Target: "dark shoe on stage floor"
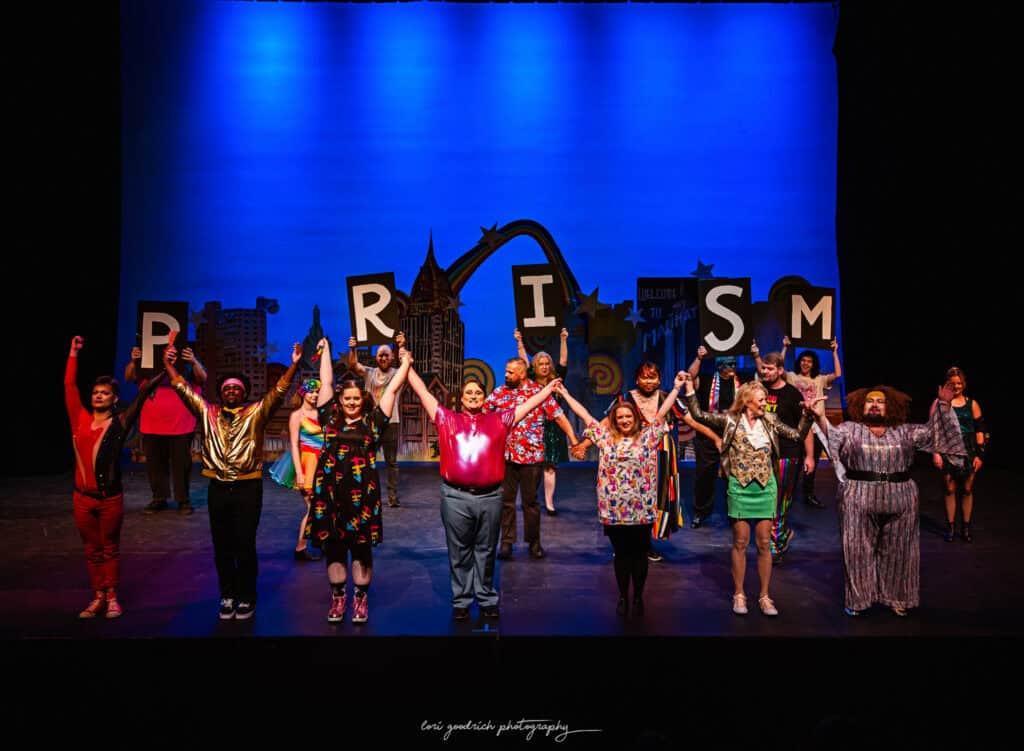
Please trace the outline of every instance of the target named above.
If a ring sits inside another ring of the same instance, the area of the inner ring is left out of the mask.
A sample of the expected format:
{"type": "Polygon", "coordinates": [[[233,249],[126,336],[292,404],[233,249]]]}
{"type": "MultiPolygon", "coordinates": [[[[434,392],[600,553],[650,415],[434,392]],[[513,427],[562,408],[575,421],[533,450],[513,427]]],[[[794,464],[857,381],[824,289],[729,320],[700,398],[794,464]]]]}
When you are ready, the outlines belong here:
{"type": "Polygon", "coordinates": [[[237,620],[246,620],[252,617],[255,611],[255,606],[253,603],[246,601],[239,601],[237,608],[235,611],[234,616],[237,620]]]}
{"type": "Polygon", "coordinates": [[[809,506],[816,509],[824,509],[825,505],[812,494],[805,496],[805,503],[809,506]]]}
{"type": "Polygon", "coordinates": [[[641,596],[634,596],[632,604],[632,611],[634,617],[640,617],[644,615],[644,604],[641,596]]]}
{"type": "Polygon", "coordinates": [[[772,554],[772,566],[779,566],[783,563],[785,556],[785,552],[778,553],[772,554]]]}
{"type": "Polygon", "coordinates": [[[229,620],[235,618],[236,610],[234,600],[231,598],[222,598],[220,601],[219,618],[222,620],[229,620]]]}
{"type": "Polygon", "coordinates": [[[544,558],[546,554],[544,550],[541,546],[539,542],[535,542],[530,544],[529,551],[530,557],[534,559],[540,559],[544,558]]]}
{"type": "Polygon", "coordinates": [[[394,508],[401,508],[401,503],[397,498],[393,498],[388,500],[388,506],[394,508]]]}
{"type": "Polygon", "coordinates": [[[153,514],[167,509],[168,505],[166,501],[159,501],[153,500],[142,509],[144,514],[153,514]]]}
{"type": "Polygon", "coordinates": [[[619,616],[626,616],[628,613],[628,602],[625,596],[619,598],[616,608],[616,614],[619,616]]]}
{"type": "Polygon", "coordinates": [[[943,535],[944,542],[953,542],[955,537],[955,528],[953,523],[947,523],[947,528],[943,535]]]}
{"type": "Polygon", "coordinates": [[[557,513],[557,509],[549,508],[545,508],[545,510],[548,516],[556,516],[558,512],[557,513]]]}
{"type": "Polygon", "coordinates": [[[899,606],[889,606],[894,615],[901,617],[904,617],[908,615],[908,611],[904,608],[899,606]]]}
{"type": "Polygon", "coordinates": [[[654,549],[650,549],[647,553],[647,557],[649,561],[654,562],[659,562],[663,560],[663,556],[654,549]]]}
{"type": "Polygon", "coordinates": [[[484,618],[491,619],[498,619],[500,615],[499,607],[495,605],[496,606],[486,606],[481,608],[481,613],[484,618]]]}
{"type": "Polygon", "coordinates": [[[973,537],[971,533],[970,523],[968,522],[962,525],[960,536],[961,536],[962,541],[969,543],[973,543],[973,537]]]}
{"type": "Polygon", "coordinates": [[[702,527],[706,521],[706,517],[698,516],[695,515],[690,525],[692,529],[697,529],[702,527]]]}
{"type": "Polygon", "coordinates": [[[188,502],[178,503],[177,511],[178,515],[192,515],[194,512],[194,507],[188,502]]]}
{"type": "Polygon", "coordinates": [[[316,561],[320,559],[319,555],[315,555],[309,548],[302,548],[304,549],[294,551],[294,560],[299,561],[316,561]]]}
{"type": "Polygon", "coordinates": [[[497,554],[497,558],[500,560],[510,560],[512,557],[512,545],[508,543],[501,544],[499,552],[497,554]]]}
{"type": "Polygon", "coordinates": [[[468,608],[460,607],[454,607],[452,610],[452,616],[453,620],[458,621],[467,621],[470,616],[468,608]]]}

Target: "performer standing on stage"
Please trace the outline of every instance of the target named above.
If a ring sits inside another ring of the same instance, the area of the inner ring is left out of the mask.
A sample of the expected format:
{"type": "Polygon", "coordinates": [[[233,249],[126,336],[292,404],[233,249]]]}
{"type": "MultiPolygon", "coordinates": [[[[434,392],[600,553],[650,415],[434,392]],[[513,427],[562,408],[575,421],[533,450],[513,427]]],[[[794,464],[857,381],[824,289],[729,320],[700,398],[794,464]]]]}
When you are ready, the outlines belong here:
{"type": "MultiPolygon", "coordinates": [[[[688,371],[697,393],[701,410],[707,414],[721,414],[730,409],[741,383],[736,370],[736,358],[731,356],[719,357],[715,359],[716,372],[713,376],[701,378],[699,374],[701,364],[708,353],[707,348],[700,344],[697,354],[688,371]]],[[[691,523],[692,528],[700,528],[713,512],[716,480],[721,459],[721,445],[699,433],[694,440],[695,457],[694,517],[691,523]]]]}
{"type": "Polygon", "coordinates": [[[362,623],[368,621],[368,592],[372,576],[372,548],[383,541],[382,509],[376,455],[396,403],[399,389],[404,385],[412,359],[406,354],[384,391],[377,406],[358,380],[345,380],[340,385],[340,392],[335,392],[333,369],[329,344],[325,337],[318,345],[322,352],[320,363],[320,389],[317,401],[319,422],[324,432],[324,446],[317,465],[313,485],[313,499],[307,534],[313,545],[323,550],[332,595],[327,620],[333,624],[342,621],[347,605],[348,560],[350,555],[354,588],[352,623],[362,623]]]}
{"type": "Polygon", "coordinates": [[[513,426],[546,400],[561,381],[556,379],[513,409],[484,413],[485,391],[477,380],[464,381],[461,397],[462,412],[452,412],[439,405],[416,372],[410,368],[409,381],[427,414],[437,427],[441,478],[441,516],[446,535],[451,579],[453,618],[458,621],[467,620],[474,596],[484,618],[499,618],[499,595],[493,583],[496,550],[502,519],[502,485],[505,475],[504,453],[507,437],[513,426]]]}
{"type": "MultiPolygon", "coordinates": [[[[556,485],[556,470],[558,464],[569,461],[569,445],[576,446],[579,442],[567,418],[563,415],[554,422],[545,420],[543,437],[544,451],[543,479],[546,513],[554,517],[557,513],[553,502],[556,485]]],[[[560,358],[557,367],[553,364],[551,356],[543,351],[536,353],[531,364],[520,331],[515,328],[514,333],[517,344],[517,355],[528,364],[527,378],[533,380],[541,387],[545,386],[556,378],[562,379],[566,378],[568,361],[567,331],[564,327],[560,333],[560,358]]]]}
{"type": "MultiPolygon", "coordinates": [[[[952,391],[951,405],[959,423],[962,438],[966,451],[966,461],[962,467],[958,467],[940,453],[933,453],[934,466],[943,472],[945,484],[945,503],[947,527],[944,537],[945,542],[952,542],[955,535],[956,504],[958,487],[962,489],[962,515],[961,540],[972,543],[971,520],[973,508],[973,486],[977,473],[981,468],[986,447],[986,430],[980,404],[966,395],[967,379],[960,367],[953,367],[946,372],[946,384],[952,391]]],[[[931,407],[932,413],[940,406],[936,400],[931,407]]]]}
{"type": "MultiPolygon", "coordinates": [[[[169,384],[162,382],[143,406],[139,425],[152,499],[143,510],[143,514],[153,514],[165,510],[172,490],[179,515],[191,515],[194,511],[189,498],[189,480],[192,464],[191,450],[196,418],[183,404],[169,384]]],[[[199,387],[207,381],[207,371],[189,347],[181,350],[181,359],[187,363],[184,376],[194,387],[199,387]]],[[[125,379],[130,382],[145,384],[140,375],[142,350],[137,346],[132,349],[130,362],[125,366],[125,379]]]]}
{"type": "Polygon", "coordinates": [[[254,615],[257,596],[258,562],[256,548],[256,534],[262,510],[263,486],[262,468],[265,426],[287,392],[303,354],[301,344],[295,342],[290,366],[271,391],[258,402],[245,404],[250,388],[248,377],[240,373],[225,373],[218,380],[221,405],[211,404],[188,386],[175,368],[177,350],[171,345],[164,352],[164,364],[173,386],[184,403],[197,417],[197,428],[201,433],[203,475],[209,478],[208,503],[210,527],[220,591],[219,618],[246,620],[254,615]]]}
{"type": "Polygon", "coordinates": [[[79,618],[92,619],[102,614],[111,619],[123,614],[117,596],[120,574],[119,540],[123,517],[123,493],[121,480],[120,455],[126,437],[144,402],[164,380],[163,372],[148,381],[128,408],[120,413],[115,410],[118,399],[118,383],[111,376],[101,376],[95,380],[91,393],[91,411],[83,406],[76,382],[79,353],[85,344],[82,336],[74,336],[71,342],[64,378],[65,403],[71,425],[72,439],[76,462],[73,498],[73,512],[76,525],[85,546],[88,571],[95,598],[79,614],[79,618]]]}
{"type": "Polygon", "coordinates": [[[299,403],[289,417],[289,447],[270,468],[269,475],[278,483],[290,489],[300,490],[305,504],[306,511],[300,524],[294,559],[300,561],[314,561],[320,559],[319,551],[310,552],[305,535],[309,514],[314,474],[323,445],[323,431],[318,422],[317,400],[321,383],[316,377],[304,380],[295,397],[299,403]]]}
{"type": "Polygon", "coordinates": [[[848,615],[858,615],[875,603],[884,604],[900,617],[919,604],[920,535],[918,490],[909,473],[915,451],[930,451],[947,455],[955,466],[961,464],[966,454],[956,414],[949,406],[954,392],[947,384],[939,389],[937,406],[926,425],[906,424],[910,397],[886,385],[858,390],[847,395],[848,420],[833,427],[825,417],[823,405],[816,408],[819,425],[829,439],[829,453],[844,464],[847,479],[839,488],[838,498],[845,579],[845,608],[848,615]]]}
{"type": "MultiPolygon", "coordinates": [[[[516,495],[520,493],[522,501],[524,540],[528,545],[530,557],[541,560],[545,555],[540,539],[540,513],[537,495],[541,479],[544,456],[543,436],[545,419],[550,421],[565,417],[561,409],[551,397],[542,402],[541,409],[530,412],[523,420],[515,425],[507,438],[505,452],[505,476],[503,484],[502,534],[498,560],[511,559],[517,530],[516,517],[516,495]]],[[[494,390],[485,400],[483,408],[486,413],[513,409],[543,389],[537,383],[527,378],[525,360],[514,358],[507,361],[505,371],[505,384],[494,390]]]]}
{"type": "MultiPolygon", "coordinates": [[[[668,400],[672,408],[665,414],[666,429],[661,439],[657,456],[657,495],[656,516],[652,531],[653,539],[667,539],[682,527],[683,519],[679,479],[676,435],[673,430],[677,419],[684,422],[715,445],[721,442],[711,429],[693,420],[684,406],[659,388],[661,381],[660,369],[655,363],[648,361],[640,364],[635,371],[636,387],[617,397],[607,408],[602,423],[607,430],[611,425],[611,414],[618,405],[628,401],[635,406],[641,420],[640,429],[644,429],[653,424],[662,405],[668,400]]],[[[592,442],[585,438],[573,454],[581,460],[592,442]]],[[[647,556],[650,561],[657,562],[663,560],[663,556],[652,546],[648,547],[647,556]]]]}
{"type": "MultiPolygon", "coordinates": [[[[789,548],[794,532],[788,522],[788,513],[792,503],[798,478],[802,467],[805,471],[814,465],[813,444],[805,438],[801,444],[780,435],[778,463],[776,469],[778,496],[772,523],[770,542],[773,564],[778,565],[789,548]]],[[[766,413],[775,415],[777,420],[794,429],[798,427],[803,411],[801,405],[804,399],[799,390],[785,381],[782,355],[773,351],[758,359],[760,380],[766,391],[766,413]]]]}
{"type": "Polygon", "coordinates": [[[763,614],[775,617],[778,612],[768,592],[772,566],[770,542],[773,517],[777,506],[778,490],[774,469],[779,463],[781,437],[800,442],[805,438],[812,425],[812,414],[806,410],[797,430],[778,420],[775,415],[766,414],[767,392],[762,383],[752,382],[739,387],[732,406],[725,415],[703,412],[691,387],[687,389],[686,400],[693,417],[722,435],[721,463],[723,476],[728,480],[727,498],[728,514],[733,532],[731,558],[734,583],[733,612],[742,615],[748,613],[744,587],[746,556],[750,535],[750,525],[754,524],[760,587],[758,604],[763,614]]]}
{"type": "Polygon", "coordinates": [[[667,394],[650,420],[643,419],[634,401],[625,400],[614,404],[606,421],[599,422],[561,385],[556,390],[587,426],[585,435],[600,449],[597,487],[598,515],[614,549],[614,566],[619,595],[616,613],[625,616],[629,609],[628,601],[630,580],[633,585],[632,609],[635,616],[644,614],[643,593],[648,571],[648,556],[653,526],[658,516],[658,475],[662,441],[669,429],[665,419],[672,409],[686,375],[682,370],[676,377],[673,390],[667,394]]]}
{"type": "MultiPolygon", "coordinates": [[[[387,386],[396,375],[397,369],[393,367],[394,359],[392,349],[388,344],[379,345],[376,355],[377,367],[365,367],[358,360],[355,336],[349,339],[349,369],[364,379],[363,387],[372,397],[375,405],[379,405],[387,386]]],[[[401,398],[401,389],[399,389],[390,420],[380,440],[380,445],[383,450],[386,466],[386,474],[388,489],[388,507],[400,508],[398,488],[399,480],[399,470],[397,460],[398,445],[400,432],[400,410],[397,406],[401,398]]],[[[394,340],[398,347],[405,347],[405,332],[398,331],[394,340]]]]}

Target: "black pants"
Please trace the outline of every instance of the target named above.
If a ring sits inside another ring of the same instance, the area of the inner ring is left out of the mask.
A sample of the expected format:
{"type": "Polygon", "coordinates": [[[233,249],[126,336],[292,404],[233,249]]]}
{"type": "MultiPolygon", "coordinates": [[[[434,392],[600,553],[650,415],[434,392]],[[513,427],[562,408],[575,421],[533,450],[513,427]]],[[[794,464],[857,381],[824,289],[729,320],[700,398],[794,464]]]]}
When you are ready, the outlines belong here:
{"type": "Polygon", "coordinates": [[[698,434],[694,438],[695,458],[694,515],[700,517],[707,517],[712,514],[720,459],[720,455],[713,441],[702,435],[698,434]]]}
{"type": "Polygon", "coordinates": [[[543,472],[543,463],[525,465],[506,462],[502,490],[501,539],[502,544],[513,544],[516,540],[517,529],[516,518],[516,494],[520,494],[523,513],[524,541],[529,544],[540,542],[540,509],[537,499],[537,495],[543,472]]]}
{"type": "Polygon", "coordinates": [[[171,490],[173,486],[173,499],[180,505],[189,502],[189,478],[192,465],[191,448],[193,433],[178,435],[142,434],[142,446],[146,461],[147,473],[152,493],[152,501],[167,501],[171,496],[171,490]]]}
{"type": "Polygon", "coordinates": [[[628,596],[629,582],[633,581],[634,597],[642,597],[649,567],[647,555],[651,545],[652,524],[642,525],[609,525],[604,528],[614,550],[614,568],[620,596],[624,598],[628,596]]]}
{"type": "Polygon", "coordinates": [[[256,536],[262,509],[263,482],[261,478],[231,482],[222,482],[211,478],[209,489],[208,502],[211,533],[221,598],[229,598],[254,604],[256,600],[256,583],[258,568],[256,545],[256,536]]]}
{"type": "Polygon", "coordinates": [[[385,459],[388,500],[393,501],[398,500],[398,482],[399,474],[397,457],[400,427],[399,423],[389,423],[383,432],[380,442],[385,459]]]}

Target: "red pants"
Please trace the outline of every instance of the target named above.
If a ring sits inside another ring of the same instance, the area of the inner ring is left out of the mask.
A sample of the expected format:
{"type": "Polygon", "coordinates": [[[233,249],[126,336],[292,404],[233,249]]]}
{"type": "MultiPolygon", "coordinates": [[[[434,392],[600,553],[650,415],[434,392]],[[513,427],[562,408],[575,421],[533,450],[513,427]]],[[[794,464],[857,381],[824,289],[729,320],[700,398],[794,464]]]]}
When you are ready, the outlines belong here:
{"type": "Polygon", "coordinates": [[[73,497],[73,509],[75,521],[85,547],[88,571],[93,589],[98,591],[117,586],[119,582],[119,540],[123,517],[123,495],[117,495],[100,500],[74,492],[73,497]]]}

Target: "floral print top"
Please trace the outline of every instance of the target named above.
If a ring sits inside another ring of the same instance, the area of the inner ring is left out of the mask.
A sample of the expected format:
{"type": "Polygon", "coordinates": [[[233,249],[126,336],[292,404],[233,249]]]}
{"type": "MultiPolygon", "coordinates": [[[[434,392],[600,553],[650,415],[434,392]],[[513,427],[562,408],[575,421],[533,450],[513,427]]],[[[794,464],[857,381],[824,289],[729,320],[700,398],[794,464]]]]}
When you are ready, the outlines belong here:
{"type": "Polygon", "coordinates": [[[600,457],[597,479],[598,517],[604,525],[630,525],[651,524],[655,522],[658,491],[658,479],[657,462],[660,443],[668,428],[662,420],[644,427],[637,435],[623,438],[616,443],[610,431],[600,423],[594,422],[588,425],[584,434],[598,447],[600,457]]]}

